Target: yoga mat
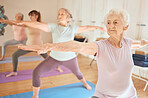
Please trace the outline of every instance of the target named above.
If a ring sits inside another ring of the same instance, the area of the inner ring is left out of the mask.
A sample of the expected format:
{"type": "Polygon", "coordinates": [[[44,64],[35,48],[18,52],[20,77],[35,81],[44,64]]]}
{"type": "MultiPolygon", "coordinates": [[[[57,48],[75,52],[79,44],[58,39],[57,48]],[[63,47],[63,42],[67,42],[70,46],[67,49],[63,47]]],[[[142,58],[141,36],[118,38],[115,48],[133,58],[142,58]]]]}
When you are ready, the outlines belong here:
{"type": "MultiPolygon", "coordinates": [[[[18,75],[16,76],[7,77],[5,76],[11,72],[6,72],[0,73],[0,83],[14,82],[17,81],[25,80],[32,79],[32,75],[33,69],[28,69],[30,70],[26,70],[18,71],[18,75]]],[[[45,77],[58,75],[71,73],[71,71],[63,66],[60,66],[60,67],[63,71],[64,72],[60,72],[55,69],[57,68],[50,70],[52,71],[50,71],[46,73],[42,76],[40,77],[45,77]]]]}
{"type": "MultiPolygon", "coordinates": [[[[41,56],[22,56],[18,58],[18,61],[21,62],[32,61],[36,61],[43,60],[45,59],[41,58],[41,56]]],[[[7,59],[6,57],[4,61],[0,61],[0,64],[5,63],[11,63],[12,61],[12,57],[7,57],[7,59]]]]}
{"type": "MultiPolygon", "coordinates": [[[[67,85],[60,86],[51,88],[44,89],[40,90],[39,97],[40,98],[87,98],[93,96],[93,95],[95,91],[95,85],[92,83],[88,81],[87,82],[92,88],[92,90],[87,90],[83,85],[81,82],[77,83],[75,83],[67,85]]],[[[32,92],[33,91],[29,92],[28,92],[17,94],[6,96],[0,97],[1,98],[31,98],[32,94],[33,96],[32,92]]]]}

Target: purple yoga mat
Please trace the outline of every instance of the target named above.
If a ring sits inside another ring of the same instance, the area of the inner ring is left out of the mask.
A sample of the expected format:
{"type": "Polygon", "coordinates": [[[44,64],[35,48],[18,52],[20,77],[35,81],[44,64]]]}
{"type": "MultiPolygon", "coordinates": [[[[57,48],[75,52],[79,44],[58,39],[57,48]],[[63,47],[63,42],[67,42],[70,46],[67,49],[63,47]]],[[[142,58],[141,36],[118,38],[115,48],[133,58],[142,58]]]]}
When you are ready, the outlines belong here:
{"type": "MultiPolygon", "coordinates": [[[[0,83],[14,82],[17,81],[25,80],[32,79],[32,73],[33,69],[28,69],[30,70],[26,70],[18,71],[18,75],[16,76],[6,77],[4,76],[10,73],[11,72],[6,72],[0,73],[0,83]]],[[[40,77],[45,77],[58,75],[71,73],[71,71],[63,66],[60,66],[60,67],[63,71],[64,72],[60,72],[55,69],[53,69],[50,71],[46,73],[42,76],[40,77]]]]}

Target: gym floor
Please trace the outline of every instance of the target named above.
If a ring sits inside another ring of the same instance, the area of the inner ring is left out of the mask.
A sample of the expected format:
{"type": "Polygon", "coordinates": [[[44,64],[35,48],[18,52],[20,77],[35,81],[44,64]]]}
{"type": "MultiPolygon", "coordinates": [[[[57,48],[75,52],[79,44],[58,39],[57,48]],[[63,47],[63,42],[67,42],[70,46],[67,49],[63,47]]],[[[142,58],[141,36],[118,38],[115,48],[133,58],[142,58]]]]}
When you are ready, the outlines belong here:
{"type": "MultiPolygon", "coordinates": [[[[32,82],[31,78],[30,80],[16,81],[17,82],[1,83],[0,86],[0,97],[9,95],[16,94],[24,92],[32,91],[32,86],[31,88],[32,82]]],[[[41,89],[53,87],[69,84],[75,83],[80,81],[71,73],[70,74],[66,74],[55,76],[53,76],[41,78],[41,89]]],[[[89,58],[81,55],[79,53],[78,57],[78,61],[80,69],[86,79],[87,80],[95,84],[97,83],[97,70],[96,61],[93,62],[92,66],[89,65],[92,59],[89,58]]],[[[142,81],[138,79],[134,78],[133,77],[133,81],[137,91],[138,98],[148,98],[148,87],[145,92],[144,90],[143,92],[144,85],[145,87],[145,82],[142,81]]],[[[30,62],[19,62],[18,66],[18,70],[22,70],[33,69],[42,61],[32,61],[30,62]]],[[[6,63],[4,64],[0,64],[0,72],[5,72],[12,71],[12,64],[10,63],[6,63]]],[[[8,46],[6,52],[6,57],[11,57],[12,53],[17,50],[17,47],[15,46],[8,46]]],[[[25,56],[33,55],[37,55],[37,54],[33,52],[26,55],[25,56]]],[[[1,53],[0,51],[0,55],[1,57],[1,53]]],[[[1,47],[0,50],[1,52],[1,47]]]]}

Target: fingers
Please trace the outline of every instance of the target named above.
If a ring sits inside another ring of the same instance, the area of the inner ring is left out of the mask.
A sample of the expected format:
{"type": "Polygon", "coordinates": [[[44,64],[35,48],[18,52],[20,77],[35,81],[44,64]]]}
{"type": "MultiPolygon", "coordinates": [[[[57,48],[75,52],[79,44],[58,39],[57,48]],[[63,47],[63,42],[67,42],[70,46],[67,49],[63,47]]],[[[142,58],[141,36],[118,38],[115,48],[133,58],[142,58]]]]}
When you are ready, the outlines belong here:
{"type": "Polygon", "coordinates": [[[147,44],[145,40],[141,40],[141,45],[143,46],[147,44]]]}
{"type": "Polygon", "coordinates": [[[32,51],[35,49],[33,49],[28,46],[18,46],[19,49],[32,51]]]}
{"type": "Polygon", "coordinates": [[[101,31],[107,32],[106,29],[102,28],[104,29],[101,31]]]}
{"type": "Polygon", "coordinates": [[[102,26],[101,29],[101,30],[105,32],[106,32],[106,28],[105,30],[102,26]]]}
{"type": "Polygon", "coordinates": [[[38,54],[44,54],[48,52],[47,50],[38,50],[38,52],[37,50],[38,54]]]}
{"type": "Polygon", "coordinates": [[[102,27],[97,28],[102,31],[106,32],[106,29],[102,27]]]}
{"type": "Polygon", "coordinates": [[[0,23],[3,22],[1,18],[0,19],[0,23]]]}
{"type": "Polygon", "coordinates": [[[18,46],[18,48],[24,50],[35,51],[39,54],[48,52],[48,47],[43,47],[34,45],[30,46],[22,45],[23,46],[18,46]]]}
{"type": "Polygon", "coordinates": [[[19,49],[23,49],[23,46],[18,46],[19,49]]]}
{"type": "Polygon", "coordinates": [[[47,53],[46,52],[39,50],[37,52],[38,55],[43,54],[47,53]]]}
{"type": "Polygon", "coordinates": [[[29,50],[25,48],[27,47],[26,46],[18,46],[18,48],[24,50],[29,50]]]}
{"type": "Polygon", "coordinates": [[[18,26],[23,26],[25,24],[21,23],[17,23],[18,26]]]}
{"type": "Polygon", "coordinates": [[[19,45],[18,48],[20,49],[24,46],[21,45],[19,45]]]}

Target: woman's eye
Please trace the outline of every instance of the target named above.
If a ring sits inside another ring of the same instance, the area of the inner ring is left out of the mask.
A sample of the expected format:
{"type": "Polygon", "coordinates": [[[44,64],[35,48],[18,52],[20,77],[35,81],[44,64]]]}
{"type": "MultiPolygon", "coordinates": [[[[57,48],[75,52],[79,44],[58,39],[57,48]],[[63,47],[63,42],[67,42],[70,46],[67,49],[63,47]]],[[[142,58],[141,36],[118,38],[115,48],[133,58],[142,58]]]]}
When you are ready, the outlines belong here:
{"type": "Polygon", "coordinates": [[[107,24],[110,24],[108,21],[107,24]]]}
{"type": "Polygon", "coordinates": [[[119,22],[114,22],[116,24],[119,22]]]}

